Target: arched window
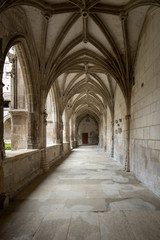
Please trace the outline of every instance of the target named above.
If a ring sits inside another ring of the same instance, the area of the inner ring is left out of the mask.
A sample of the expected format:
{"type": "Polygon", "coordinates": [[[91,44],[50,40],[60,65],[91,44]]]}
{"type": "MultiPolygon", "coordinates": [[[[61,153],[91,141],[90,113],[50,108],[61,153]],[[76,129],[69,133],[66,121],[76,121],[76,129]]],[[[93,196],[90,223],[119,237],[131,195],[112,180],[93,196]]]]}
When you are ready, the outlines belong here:
{"type": "Polygon", "coordinates": [[[25,149],[27,148],[28,128],[28,114],[27,107],[26,94],[24,80],[21,63],[18,54],[17,45],[11,47],[6,56],[3,71],[3,82],[4,86],[3,90],[4,106],[4,139],[6,147],[6,150],[10,149],[12,150],[25,149]]]}

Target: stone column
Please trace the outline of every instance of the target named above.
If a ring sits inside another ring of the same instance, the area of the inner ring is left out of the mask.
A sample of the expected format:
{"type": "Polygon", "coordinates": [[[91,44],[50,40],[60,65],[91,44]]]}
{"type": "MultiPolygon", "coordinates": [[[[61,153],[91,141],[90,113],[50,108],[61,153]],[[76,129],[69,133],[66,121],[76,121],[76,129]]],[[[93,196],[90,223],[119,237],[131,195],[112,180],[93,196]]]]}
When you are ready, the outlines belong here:
{"type": "Polygon", "coordinates": [[[17,109],[17,58],[15,54],[8,53],[7,55],[9,59],[9,62],[12,64],[12,68],[10,73],[11,79],[11,97],[10,108],[13,109],[17,109]]]}
{"type": "Polygon", "coordinates": [[[64,139],[64,142],[69,142],[69,125],[68,112],[69,111],[65,110],[65,119],[63,123],[64,137],[63,141],[64,139]]]}
{"type": "Polygon", "coordinates": [[[4,182],[4,177],[3,164],[3,160],[5,157],[5,153],[4,136],[3,116],[3,101],[4,103],[3,96],[3,87],[4,85],[2,81],[3,74],[3,70],[4,60],[2,54],[2,40],[0,37],[0,208],[4,208],[8,206],[9,202],[9,199],[7,193],[5,193],[4,182]]]}
{"type": "Polygon", "coordinates": [[[0,160],[1,162],[4,157],[5,157],[5,153],[4,138],[4,133],[3,116],[3,105],[4,101],[3,96],[3,87],[4,85],[2,81],[3,73],[3,69],[4,61],[2,55],[2,39],[0,39],[0,160]]]}
{"type": "Polygon", "coordinates": [[[77,146],[77,132],[76,125],[75,118],[74,116],[73,123],[73,138],[74,142],[73,147],[76,148],[77,146]]]}
{"type": "Polygon", "coordinates": [[[59,119],[59,122],[57,122],[57,139],[56,143],[61,145],[60,150],[60,154],[64,155],[63,154],[63,124],[61,116],[59,119]]]}
{"type": "Polygon", "coordinates": [[[107,114],[106,110],[104,110],[103,115],[103,148],[106,153],[107,147],[107,114]]]}
{"type": "Polygon", "coordinates": [[[63,124],[62,117],[60,118],[59,127],[60,138],[61,150],[61,155],[63,152],[63,124]]]}
{"type": "Polygon", "coordinates": [[[129,147],[130,143],[129,145],[130,137],[130,121],[131,115],[129,114],[125,116],[126,121],[125,126],[126,129],[125,130],[124,143],[125,141],[125,147],[124,152],[125,150],[124,154],[125,154],[123,166],[123,170],[127,172],[131,171],[130,170],[129,155],[129,147]]]}
{"type": "MultiPolygon", "coordinates": [[[[2,87],[3,89],[2,76],[2,62],[1,60],[3,59],[0,59],[0,198],[3,197],[4,187],[4,180],[3,163],[3,159],[5,156],[4,144],[3,133],[3,92],[2,87]]],[[[0,204],[1,206],[1,202],[0,204]]]]}
{"type": "Polygon", "coordinates": [[[100,118],[99,127],[99,147],[102,148],[103,148],[103,117],[101,114],[100,118]]]}
{"type": "Polygon", "coordinates": [[[28,113],[26,110],[14,109],[9,111],[11,115],[11,149],[14,150],[23,149],[27,149],[27,145],[28,129],[28,113]]]}
{"type": "Polygon", "coordinates": [[[70,148],[73,149],[74,145],[73,147],[74,143],[74,139],[73,128],[73,118],[71,115],[71,123],[70,128],[71,126],[70,133],[70,148]]]}
{"type": "Polygon", "coordinates": [[[70,149],[69,144],[69,123],[68,118],[69,117],[65,116],[65,121],[63,123],[63,151],[65,152],[69,150],[70,149]]]}
{"type": "Polygon", "coordinates": [[[64,123],[64,131],[65,129],[64,138],[64,142],[69,142],[69,123],[70,122],[66,121],[64,123]]]}
{"type": "Polygon", "coordinates": [[[78,137],[78,129],[76,123],[74,125],[74,147],[77,148],[78,146],[77,135],[78,137]]]}
{"type": "Polygon", "coordinates": [[[49,166],[46,156],[46,132],[47,118],[47,114],[45,109],[41,112],[40,116],[41,122],[40,120],[41,124],[41,128],[40,126],[41,130],[41,167],[45,173],[46,172],[49,170],[49,166]]]}

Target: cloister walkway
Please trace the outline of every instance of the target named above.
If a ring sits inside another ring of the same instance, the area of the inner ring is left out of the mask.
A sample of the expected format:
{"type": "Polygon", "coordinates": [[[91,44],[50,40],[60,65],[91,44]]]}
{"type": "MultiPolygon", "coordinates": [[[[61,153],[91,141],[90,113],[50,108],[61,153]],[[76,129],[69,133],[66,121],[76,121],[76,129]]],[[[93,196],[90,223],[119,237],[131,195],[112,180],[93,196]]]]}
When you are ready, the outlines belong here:
{"type": "Polygon", "coordinates": [[[133,174],[123,172],[120,164],[107,158],[106,154],[100,150],[97,146],[82,146],[73,150],[69,157],[68,157],[48,173],[38,178],[22,191],[14,200],[6,211],[0,213],[0,239],[3,240],[61,240],[65,239],[70,240],[97,240],[101,239],[106,240],[160,240],[160,200],[148,190],[135,178],[133,174]]]}

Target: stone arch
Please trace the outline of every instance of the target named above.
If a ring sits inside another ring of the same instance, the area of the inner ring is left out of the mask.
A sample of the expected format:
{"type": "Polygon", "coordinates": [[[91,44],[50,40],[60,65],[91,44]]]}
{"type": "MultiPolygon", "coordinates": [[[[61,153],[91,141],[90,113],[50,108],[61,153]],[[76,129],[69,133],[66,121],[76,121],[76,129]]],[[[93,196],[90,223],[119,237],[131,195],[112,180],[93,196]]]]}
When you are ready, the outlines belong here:
{"type": "MultiPolygon", "coordinates": [[[[21,122],[20,126],[21,124],[22,130],[21,128],[19,135],[20,139],[21,139],[20,135],[23,133],[22,129],[26,129],[24,132],[24,136],[21,138],[25,139],[24,144],[20,144],[23,142],[21,140],[17,145],[17,140],[14,140],[16,141],[15,145],[13,142],[12,147],[12,149],[15,150],[21,148],[27,148],[27,143],[30,133],[31,132],[27,130],[32,128],[31,126],[31,122],[28,123],[29,113],[34,111],[34,106],[36,105],[34,102],[33,95],[34,97],[34,91],[32,81],[32,73],[29,62],[31,61],[28,58],[29,54],[29,50],[27,47],[27,41],[26,41],[24,36],[23,35],[19,35],[14,37],[9,40],[4,51],[3,59],[5,60],[6,56],[10,49],[14,46],[16,50],[16,55],[18,59],[18,66],[20,67],[20,71],[23,79],[21,81],[23,82],[25,91],[25,97],[26,95],[24,102],[26,102],[26,106],[25,107],[23,103],[21,107],[20,107],[18,99],[17,101],[18,105],[14,106],[12,106],[11,113],[12,119],[11,124],[14,125],[17,120],[15,122],[13,119],[18,119],[18,115],[21,122]],[[24,108],[23,110],[21,109],[20,111],[15,109],[20,109],[18,108],[24,108]],[[25,109],[26,107],[27,105],[27,109],[25,109]],[[25,125],[27,126],[23,126],[23,124],[25,125]]],[[[15,139],[14,134],[12,131],[13,137],[11,137],[12,141],[15,139]]],[[[16,129],[12,126],[12,130],[16,129]]],[[[24,97],[23,94],[22,97],[24,97]]]]}
{"type": "Polygon", "coordinates": [[[56,101],[54,92],[54,88],[52,87],[49,92],[46,101],[46,115],[47,113],[46,120],[46,141],[47,145],[51,145],[56,143],[57,141],[57,114],[56,101]]]}
{"type": "Polygon", "coordinates": [[[11,116],[12,115],[8,114],[4,117],[4,141],[11,141],[11,116]]]}
{"type": "Polygon", "coordinates": [[[33,84],[33,70],[31,66],[32,65],[31,62],[32,62],[30,52],[29,54],[30,50],[28,44],[24,35],[18,35],[16,36],[15,36],[9,40],[4,52],[3,58],[5,59],[9,50],[12,46],[16,46],[16,50],[18,57],[19,58],[25,85],[27,100],[28,109],[30,112],[34,111],[34,106],[36,102],[35,103],[36,91],[35,84],[33,84]]]}

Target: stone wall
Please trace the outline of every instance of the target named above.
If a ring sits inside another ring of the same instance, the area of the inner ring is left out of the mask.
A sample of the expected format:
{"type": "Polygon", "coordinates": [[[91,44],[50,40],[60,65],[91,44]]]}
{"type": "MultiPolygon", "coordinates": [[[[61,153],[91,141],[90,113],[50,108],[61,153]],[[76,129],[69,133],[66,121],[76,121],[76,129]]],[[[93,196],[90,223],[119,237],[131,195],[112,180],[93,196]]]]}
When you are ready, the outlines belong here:
{"type": "Polygon", "coordinates": [[[147,187],[159,196],[160,196],[160,23],[159,25],[160,17],[160,9],[154,9],[149,14],[145,23],[141,38],[136,62],[135,73],[135,84],[132,91],[131,112],[131,135],[130,148],[131,170],[136,174],[137,178],[147,185],[147,187]]]}
{"type": "Polygon", "coordinates": [[[52,166],[57,160],[61,158],[61,151],[60,153],[61,149],[61,144],[55,144],[57,145],[53,145],[46,148],[46,158],[49,164],[49,166],[52,166]]]}
{"type": "Polygon", "coordinates": [[[17,151],[10,153],[8,153],[3,163],[4,175],[4,184],[5,190],[9,195],[10,199],[11,198],[17,194],[22,188],[30,182],[37,176],[42,173],[42,170],[40,170],[40,161],[41,157],[40,154],[40,150],[17,150],[17,151]]]}
{"type": "Polygon", "coordinates": [[[120,86],[117,86],[115,94],[115,98],[114,119],[114,159],[118,161],[122,164],[124,159],[124,142],[125,124],[126,106],[124,97],[119,87],[120,86]]]}
{"type": "MultiPolygon", "coordinates": [[[[5,190],[9,195],[10,198],[12,198],[22,189],[27,185],[36,177],[41,174],[42,174],[43,170],[39,167],[41,167],[41,150],[26,150],[22,149],[24,150],[10,151],[7,152],[7,156],[4,161],[3,165],[4,173],[4,186],[5,190]]],[[[46,148],[46,157],[50,167],[62,157],[61,152],[61,144],[56,144],[58,145],[53,145],[46,148]]],[[[66,154],[70,151],[65,150],[65,154],[66,154]]],[[[69,147],[69,143],[67,143],[67,144],[69,147]]]]}
{"type": "Polygon", "coordinates": [[[68,153],[70,150],[70,142],[64,142],[63,145],[63,150],[64,154],[68,153]]]}
{"type": "Polygon", "coordinates": [[[86,118],[83,119],[80,124],[78,130],[78,145],[81,145],[82,143],[82,133],[88,133],[88,144],[98,144],[98,126],[96,122],[91,118],[89,116],[89,121],[86,121],[86,118]]]}

